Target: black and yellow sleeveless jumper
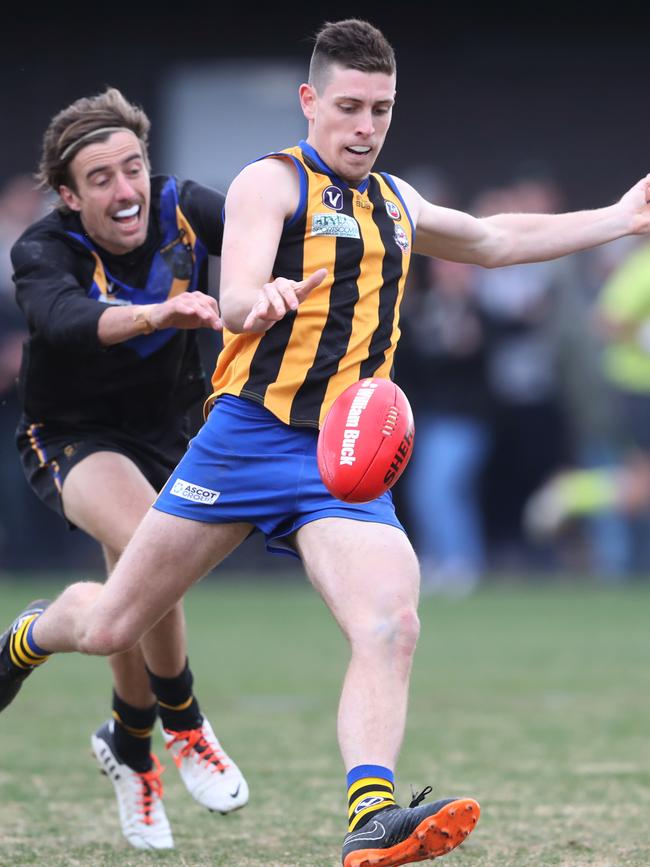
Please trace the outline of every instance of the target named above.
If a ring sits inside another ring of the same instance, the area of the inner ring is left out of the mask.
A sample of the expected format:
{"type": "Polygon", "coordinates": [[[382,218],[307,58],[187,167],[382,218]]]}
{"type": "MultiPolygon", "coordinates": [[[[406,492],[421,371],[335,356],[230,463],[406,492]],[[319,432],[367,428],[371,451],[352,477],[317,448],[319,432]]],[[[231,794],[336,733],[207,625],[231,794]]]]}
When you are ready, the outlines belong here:
{"type": "Polygon", "coordinates": [[[399,309],[409,265],[413,231],[411,219],[391,176],[374,172],[354,190],[329,170],[311,146],[303,141],[298,146],[264,157],[292,160],[300,175],[300,200],[294,216],[285,223],[272,274],[299,281],[324,266],[329,274],[296,311],[291,311],[264,333],[235,334],[224,330],[224,346],[214,371],[212,400],[225,392],[260,403],[286,424],[318,428],[334,398],[355,381],[371,376],[390,378],[399,332],[399,309]]]}

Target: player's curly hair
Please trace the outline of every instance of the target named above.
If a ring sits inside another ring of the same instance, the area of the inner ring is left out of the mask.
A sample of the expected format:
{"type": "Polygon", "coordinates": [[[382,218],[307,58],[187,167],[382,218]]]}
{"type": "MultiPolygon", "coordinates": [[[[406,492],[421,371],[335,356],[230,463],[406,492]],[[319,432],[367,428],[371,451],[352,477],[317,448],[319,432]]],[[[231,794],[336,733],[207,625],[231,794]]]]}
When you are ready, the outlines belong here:
{"type": "Polygon", "coordinates": [[[368,72],[377,72],[392,74],[397,70],[394,50],[381,31],[365,20],[357,19],[347,19],[341,21],[325,23],[315,36],[315,43],[310,63],[309,74],[309,83],[318,90],[322,87],[331,64],[338,64],[343,67],[368,72]]]}
{"type": "Polygon", "coordinates": [[[75,190],[69,167],[72,160],[83,145],[98,141],[105,141],[112,132],[121,129],[131,130],[141,142],[145,163],[149,168],[148,149],[149,119],[142,109],[128,101],[117,88],[109,87],[103,93],[90,97],[80,98],[54,116],[50,122],[43,138],[41,160],[35,177],[42,189],[50,188],[57,193],[62,184],[75,190]]]}

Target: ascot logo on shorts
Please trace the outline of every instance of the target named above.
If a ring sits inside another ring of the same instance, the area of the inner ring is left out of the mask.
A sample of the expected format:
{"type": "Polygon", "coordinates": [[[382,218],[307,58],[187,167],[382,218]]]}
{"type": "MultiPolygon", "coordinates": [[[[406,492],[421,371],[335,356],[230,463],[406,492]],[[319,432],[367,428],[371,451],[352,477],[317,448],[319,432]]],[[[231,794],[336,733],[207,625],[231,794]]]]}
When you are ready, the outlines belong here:
{"type": "Polygon", "coordinates": [[[209,505],[214,504],[219,497],[221,492],[216,491],[196,485],[177,477],[170,491],[170,494],[190,501],[195,503],[209,505]]]}
{"type": "Polygon", "coordinates": [[[334,210],[340,211],[343,206],[343,194],[341,189],[333,185],[329,185],[323,192],[322,197],[322,201],[325,206],[334,210]]]}

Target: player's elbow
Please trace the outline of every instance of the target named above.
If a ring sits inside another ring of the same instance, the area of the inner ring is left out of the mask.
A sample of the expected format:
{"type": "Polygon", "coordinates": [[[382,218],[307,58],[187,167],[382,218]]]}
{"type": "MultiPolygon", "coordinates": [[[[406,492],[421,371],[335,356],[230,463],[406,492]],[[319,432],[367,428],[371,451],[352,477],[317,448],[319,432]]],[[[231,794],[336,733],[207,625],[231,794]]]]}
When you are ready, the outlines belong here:
{"type": "Polygon", "coordinates": [[[250,305],[246,306],[236,300],[236,296],[233,297],[234,293],[222,293],[220,300],[220,307],[221,317],[224,327],[229,331],[233,333],[242,333],[244,330],[243,325],[250,309],[250,305]]]}
{"type": "Polygon", "coordinates": [[[230,332],[236,334],[244,332],[243,324],[245,317],[241,314],[238,315],[234,314],[225,315],[222,308],[221,315],[224,328],[230,332]]]}
{"type": "Polygon", "coordinates": [[[477,251],[475,258],[474,263],[480,267],[488,269],[494,269],[514,264],[511,247],[504,243],[501,244],[487,245],[477,251]]]}
{"type": "Polygon", "coordinates": [[[473,252],[473,263],[487,269],[493,269],[513,264],[518,261],[515,241],[512,235],[502,227],[491,225],[488,220],[481,220],[483,231],[480,238],[475,244],[473,252]]]}

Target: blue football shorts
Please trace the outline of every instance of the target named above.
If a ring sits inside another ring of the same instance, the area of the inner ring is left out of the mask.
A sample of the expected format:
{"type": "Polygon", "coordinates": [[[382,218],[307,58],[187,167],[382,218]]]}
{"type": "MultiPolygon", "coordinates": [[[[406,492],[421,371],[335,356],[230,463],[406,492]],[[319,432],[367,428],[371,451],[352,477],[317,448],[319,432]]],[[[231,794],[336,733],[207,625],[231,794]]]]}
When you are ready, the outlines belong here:
{"type": "Polygon", "coordinates": [[[203,427],[191,441],[187,451],[165,485],[154,504],[157,510],[192,520],[213,523],[249,523],[265,535],[267,548],[270,552],[297,555],[286,537],[307,523],[326,517],[338,517],[385,524],[404,530],[396,516],[390,491],[370,503],[350,504],[333,497],[324,486],[318,470],[316,452],[318,435],[315,430],[288,426],[263,407],[251,401],[224,394],[215,403],[203,427]]]}

